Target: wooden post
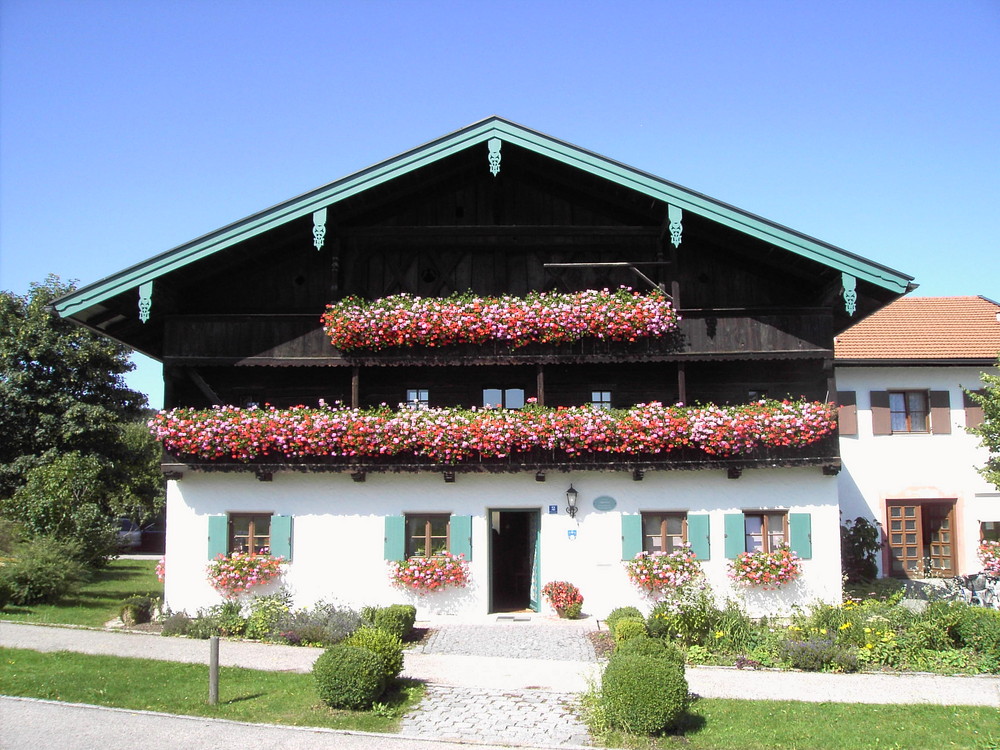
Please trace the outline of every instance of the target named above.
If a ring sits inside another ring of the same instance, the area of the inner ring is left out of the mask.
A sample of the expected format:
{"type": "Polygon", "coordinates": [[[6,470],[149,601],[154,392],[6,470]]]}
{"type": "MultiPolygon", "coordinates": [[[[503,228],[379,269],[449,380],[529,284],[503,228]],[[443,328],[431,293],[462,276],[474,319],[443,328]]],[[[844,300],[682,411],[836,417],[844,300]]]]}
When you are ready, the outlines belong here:
{"type": "Polygon", "coordinates": [[[352,369],[351,392],[351,404],[352,408],[359,408],[360,394],[359,395],[360,385],[360,368],[357,366],[353,366],[352,369]]]}
{"type": "Polygon", "coordinates": [[[536,392],[537,402],[539,406],[545,406],[545,400],[544,371],[542,364],[536,364],[536,392]]]}
{"type": "Polygon", "coordinates": [[[217,705],[218,701],[219,687],[219,636],[213,634],[210,638],[209,688],[209,705],[217,705]]]}
{"type": "Polygon", "coordinates": [[[678,401],[686,405],[687,405],[686,384],[686,379],[685,362],[678,362],[677,369],[678,401]]]}

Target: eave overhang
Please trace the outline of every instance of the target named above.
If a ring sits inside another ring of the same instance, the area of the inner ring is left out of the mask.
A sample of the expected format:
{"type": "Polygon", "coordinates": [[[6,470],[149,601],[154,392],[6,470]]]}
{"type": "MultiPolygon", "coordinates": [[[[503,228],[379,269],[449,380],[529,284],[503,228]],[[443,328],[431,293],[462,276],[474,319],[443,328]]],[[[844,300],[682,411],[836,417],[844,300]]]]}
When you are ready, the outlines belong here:
{"type": "Polygon", "coordinates": [[[494,116],[255,214],[81,288],[53,302],[52,307],[59,315],[71,318],[100,303],[213,254],[288,223],[466,149],[482,144],[485,164],[487,142],[494,138],[516,145],[721,224],[884,289],[891,294],[902,294],[913,288],[912,277],[872,261],[658,177],[549,136],[494,116]]]}

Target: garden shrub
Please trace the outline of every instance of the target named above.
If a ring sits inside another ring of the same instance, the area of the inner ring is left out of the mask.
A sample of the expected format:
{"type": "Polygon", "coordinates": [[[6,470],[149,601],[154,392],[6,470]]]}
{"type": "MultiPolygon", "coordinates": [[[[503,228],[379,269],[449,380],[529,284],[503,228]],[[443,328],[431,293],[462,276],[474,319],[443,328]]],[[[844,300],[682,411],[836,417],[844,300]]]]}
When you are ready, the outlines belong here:
{"type": "Polygon", "coordinates": [[[412,632],[416,618],[416,608],[412,605],[394,604],[386,607],[364,607],[361,613],[363,621],[370,626],[398,635],[404,641],[412,632]]]}
{"type": "Polygon", "coordinates": [[[710,634],[714,633],[720,614],[711,593],[706,587],[693,592],[684,601],[662,601],[655,606],[647,619],[647,623],[650,635],[668,640],[678,640],[685,646],[696,644],[705,645],[710,634]]]}
{"type": "Polygon", "coordinates": [[[257,640],[267,639],[274,629],[280,618],[291,610],[291,593],[284,589],[276,593],[265,595],[256,595],[249,601],[249,614],[246,619],[244,634],[246,638],[257,640]]]}
{"type": "Polygon", "coordinates": [[[182,636],[187,635],[193,619],[185,612],[173,612],[165,615],[162,620],[161,625],[161,634],[164,636],[182,636]]]}
{"type": "Polygon", "coordinates": [[[723,610],[719,613],[715,623],[714,648],[729,653],[746,654],[756,646],[759,640],[758,631],[767,627],[766,621],[756,626],[746,613],[742,610],[737,602],[729,600],[723,610]]]}
{"type": "Polygon", "coordinates": [[[247,621],[243,614],[243,607],[241,602],[236,600],[229,600],[213,609],[217,620],[219,635],[229,637],[241,637],[245,633],[247,621]]]}
{"type": "Polygon", "coordinates": [[[612,727],[632,734],[649,735],[674,727],[683,715],[687,706],[688,687],[683,667],[670,660],[636,655],[623,655],[610,660],[603,674],[601,688],[601,701],[607,720],[612,727]]]}
{"type": "Polygon", "coordinates": [[[639,635],[623,641],[618,644],[610,658],[614,659],[624,656],[640,656],[650,658],[665,659],[682,666],[684,662],[684,654],[675,644],[666,643],[662,640],[643,635],[639,635]]]}
{"type": "Polygon", "coordinates": [[[644,620],[640,618],[625,617],[618,620],[613,631],[616,647],[626,640],[641,636],[648,636],[647,628],[644,620]]]}
{"type": "Polygon", "coordinates": [[[856,651],[851,647],[838,644],[832,639],[818,638],[812,638],[804,641],[792,640],[786,641],[782,646],[781,653],[782,657],[792,668],[807,671],[837,671],[848,672],[857,670],[858,662],[856,651]]]}
{"type": "Polygon", "coordinates": [[[358,629],[342,642],[343,644],[367,649],[376,655],[382,663],[385,675],[387,680],[393,680],[402,672],[404,658],[401,638],[394,633],[377,628],[365,626],[358,629]]]}
{"type": "Polygon", "coordinates": [[[151,622],[154,604],[154,600],[150,597],[146,596],[133,596],[124,600],[119,612],[119,617],[122,623],[126,626],[131,626],[151,622]]]}
{"type": "Polygon", "coordinates": [[[958,609],[959,616],[954,626],[954,633],[957,643],[962,646],[971,647],[982,654],[991,655],[1000,660],[1000,611],[974,606],[963,606],[958,609]]]}
{"type": "Polygon", "coordinates": [[[638,618],[642,619],[644,617],[641,611],[637,608],[633,606],[625,606],[616,608],[609,613],[605,619],[605,623],[609,631],[613,633],[616,622],[620,619],[624,617],[638,618]]]}
{"type": "Polygon", "coordinates": [[[4,565],[0,574],[10,587],[10,602],[19,605],[28,605],[54,602],[65,596],[76,592],[87,575],[87,570],[74,553],[72,544],[47,537],[38,537],[18,546],[15,560],[4,565]]]}
{"type": "Polygon", "coordinates": [[[328,648],[315,662],[312,670],[320,699],[327,705],[333,708],[358,710],[369,708],[385,689],[386,679],[382,660],[368,649],[341,644],[328,648]]]}
{"type": "Polygon", "coordinates": [[[279,617],[272,631],[273,636],[284,640],[294,645],[331,645],[341,642],[362,624],[361,614],[348,608],[338,608],[334,603],[318,602],[313,607],[294,610],[284,614],[279,617]]]}
{"type": "Polygon", "coordinates": [[[4,609],[11,599],[12,589],[10,582],[5,579],[7,578],[0,577],[0,610],[4,609]]]}
{"type": "Polygon", "coordinates": [[[201,609],[198,610],[195,617],[189,621],[186,635],[193,638],[202,639],[207,639],[215,635],[219,635],[219,624],[218,607],[214,607],[207,610],[201,609]]]}

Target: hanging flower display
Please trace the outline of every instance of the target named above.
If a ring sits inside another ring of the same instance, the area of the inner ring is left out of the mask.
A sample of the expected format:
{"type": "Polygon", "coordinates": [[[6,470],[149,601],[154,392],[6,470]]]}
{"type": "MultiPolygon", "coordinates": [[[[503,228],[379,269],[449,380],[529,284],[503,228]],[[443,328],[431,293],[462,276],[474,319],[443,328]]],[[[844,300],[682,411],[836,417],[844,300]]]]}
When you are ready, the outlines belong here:
{"type": "Polygon", "coordinates": [[[681,548],[670,552],[641,552],[625,563],[626,570],[631,582],[646,593],[654,596],[674,593],[702,575],[701,566],[689,545],[685,545],[681,548]]]}
{"type": "Polygon", "coordinates": [[[506,295],[499,297],[481,297],[468,293],[439,298],[400,294],[370,301],[349,297],[328,306],[321,320],[334,346],[342,350],[377,350],[395,347],[438,347],[459,344],[479,344],[489,341],[504,341],[514,348],[533,343],[567,343],[590,337],[612,341],[634,341],[639,338],[661,336],[676,330],[678,317],[666,295],[657,290],[643,295],[624,287],[615,291],[589,290],[570,294],[533,292],[523,298],[506,295]]]}
{"type": "Polygon", "coordinates": [[[421,593],[439,590],[445,588],[452,587],[461,588],[469,584],[469,566],[463,555],[445,554],[425,557],[415,557],[400,561],[389,562],[390,577],[393,585],[421,593]]]}
{"type": "Polygon", "coordinates": [[[233,599],[252,588],[269,583],[281,575],[285,559],[280,556],[272,556],[268,554],[234,552],[229,555],[220,554],[209,564],[207,569],[209,581],[213,587],[227,599],[233,599]]]}
{"type": "Polygon", "coordinates": [[[246,461],[265,456],[292,458],[327,457],[419,456],[442,464],[480,458],[500,458],[537,449],[568,454],[663,454],[682,449],[696,449],[713,456],[740,455],[771,448],[800,448],[811,444],[835,430],[835,407],[827,403],[794,401],[762,401],[742,406],[670,407],[654,402],[616,411],[581,407],[505,409],[443,408],[393,410],[387,407],[363,410],[322,404],[317,408],[298,406],[287,409],[222,407],[204,410],[181,408],[161,412],[148,422],[152,433],[171,454],[208,460],[229,459],[246,461]]]}
{"type": "Polygon", "coordinates": [[[742,585],[766,589],[774,589],[794,581],[801,575],[801,560],[787,545],[782,545],[772,552],[761,551],[740,553],[730,565],[729,578],[742,585]]]}
{"type": "Polygon", "coordinates": [[[983,540],[980,544],[977,551],[978,557],[983,565],[983,572],[995,576],[1000,576],[1000,541],[983,540]]]}

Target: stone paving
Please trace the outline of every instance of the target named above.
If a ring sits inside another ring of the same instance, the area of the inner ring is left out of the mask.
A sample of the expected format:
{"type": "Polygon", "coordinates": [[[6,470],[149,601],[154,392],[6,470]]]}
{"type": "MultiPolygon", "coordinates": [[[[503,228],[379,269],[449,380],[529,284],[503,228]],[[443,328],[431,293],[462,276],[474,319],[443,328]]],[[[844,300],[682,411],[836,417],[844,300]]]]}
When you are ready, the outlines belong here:
{"type": "MultiPolygon", "coordinates": [[[[506,690],[427,684],[424,700],[416,710],[403,717],[400,730],[403,735],[460,741],[541,747],[577,746],[589,744],[588,730],[578,716],[579,694],[536,690],[506,690]]],[[[586,634],[588,628],[574,627],[569,623],[501,621],[486,625],[454,624],[436,628],[419,648],[421,653],[585,662],[596,662],[595,652],[586,634]]]]}

